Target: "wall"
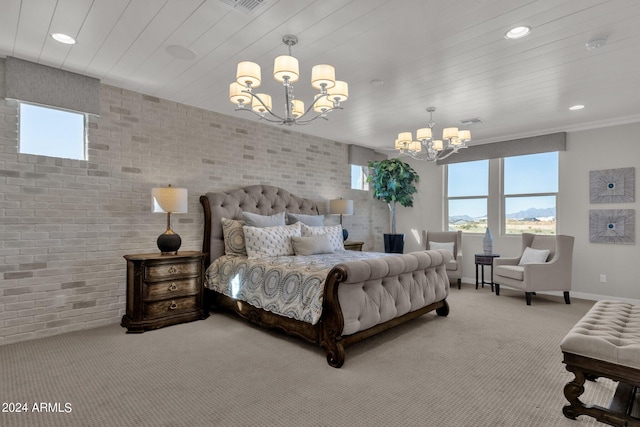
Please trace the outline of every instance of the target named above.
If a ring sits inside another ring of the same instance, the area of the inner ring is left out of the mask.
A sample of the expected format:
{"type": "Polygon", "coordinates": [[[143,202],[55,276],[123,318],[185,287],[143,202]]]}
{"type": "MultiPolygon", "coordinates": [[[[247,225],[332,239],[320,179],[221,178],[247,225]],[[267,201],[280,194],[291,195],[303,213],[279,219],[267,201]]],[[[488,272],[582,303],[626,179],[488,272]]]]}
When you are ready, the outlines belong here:
{"type": "MultiPolygon", "coordinates": [[[[182,238],[182,250],[200,250],[203,227],[202,212],[198,199],[201,194],[255,184],[280,186],[299,196],[319,201],[322,213],[327,213],[328,200],[340,197],[354,199],[355,216],[343,218],[352,240],[365,240],[365,249],[381,250],[380,235],[387,227],[388,217],[385,206],[373,200],[369,193],[350,189],[350,169],[347,163],[347,145],[294,132],[292,128],[276,127],[234,116],[223,115],[104,85],[101,89],[101,116],[89,119],[89,162],[17,154],[17,103],[0,99],[0,276],[0,344],[8,343],[119,322],[125,310],[126,270],[124,254],[157,252],[155,238],[165,230],[166,215],[150,213],[150,188],[171,184],[189,190],[188,213],[173,215],[173,228],[182,238]]],[[[326,224],[338,224],[338,216],[327,216],[326,224]]],[[[4,82],[4,62],[0,59],[0,82],[4,82]]]]}
{"type": "MultiPolygon", "coordinates": [[[[636,209],[636,218],[640,213],[640,188],[637,183],[640,172],[640,146],[636,138],[640,131],[640,122],[597,129],[569,132],[567,136],[567,150],[559,155],[559,196],[557,209],[558,233],[575,236],[572,291],[575,296],[591,299],[615,298],[640,303],[640,285],[637,279],[640,275],[640,235],[636,229],[636,245],[626,245],[589,243],[589,209],[636,209]],[[609,204],[591,204],[589,200],[589,171],[625,167],[636,167],[636,199],[635,203],[609,204]],[[599,282],[600,273],[608,276],[605,284],[599,282]]],[[[424,246],[420,235],[422,229],[443,230],[443,202],[444,168],[431,163],[408,159],[410,163],[420,175],[419,192],[415,199],[414,208],[398,208],[398,230],[407,234],[405,251],[416,250],[424,246]]],[[[482,235],[463,234],[464,282],[475,283],[474,253],[482,253],[482,235]]],[[[494,236],[494,252],[509,256],[516,256],[522,250],[520,237],[502,236],[497,232],[499,225],[496,221],[489,224],[494,236]]],[[[499,161],[490,161],[490,180],[497,180],[499,176],[499,161]]],[[[492,197],[489,201],[490,206],[499,206],[499,200],[492,197]]]]}

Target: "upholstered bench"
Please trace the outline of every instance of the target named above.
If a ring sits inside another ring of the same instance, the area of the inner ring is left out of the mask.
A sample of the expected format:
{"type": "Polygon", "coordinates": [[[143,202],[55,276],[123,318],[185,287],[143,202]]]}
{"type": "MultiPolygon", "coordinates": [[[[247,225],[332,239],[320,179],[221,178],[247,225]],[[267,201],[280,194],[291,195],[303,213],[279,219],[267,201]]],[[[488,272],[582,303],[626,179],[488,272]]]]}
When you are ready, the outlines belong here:
{"type": "Polygon", "coordinates": [[[572,329],[564,338],[561,344],[566,369],[574,374],[575,378],[564,386],[564,393],[570,404],[563,408],[563,412],[566,417],[573,419],[580,415],[587,415],[595,418],[600,422],[615,426],[640,426],[640,418],[637,418],[638,408],[633,408],[634,401],[640,401],[640,396],[636,395],[640,385],[640,305],[614,301],[599,301],[589,311],[572,329]],[[585,404],[579,398],[584,391],[585,380],[593,380],[603,376],[619,383],[609,408],[585,404]]]}

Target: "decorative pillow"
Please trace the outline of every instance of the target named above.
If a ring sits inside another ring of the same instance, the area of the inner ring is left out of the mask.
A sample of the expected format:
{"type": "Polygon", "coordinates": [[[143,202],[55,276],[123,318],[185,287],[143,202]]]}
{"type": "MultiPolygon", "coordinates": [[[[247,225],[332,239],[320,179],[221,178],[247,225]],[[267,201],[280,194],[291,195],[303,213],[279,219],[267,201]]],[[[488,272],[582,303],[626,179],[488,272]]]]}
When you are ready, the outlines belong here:
{"type": "Polygon", "coordinates": [[[243,220],[245,221],[245,225],[249,226],[258,227],[283,226],[285,225],[285,211],[268,216],[261,215],[249,212],[242,212],[243,220]]]}
{"type": "Polygon", "coordinates": [[[289,213],[287,215],[289,224],[292,224],[296,222],[301,222],[309,226],[324,226],[324,215],[310,215],[289,213]]]}
{"type": "Polygon", "coordinates": [[[308,226],[303,223],[301,226],[302,234],[303,237],[314,236],[323,234],[327,234],[331,243],[332,247],[334,251],[344,250],[342,227],[341,225],[329,226],[308,226]]]}
{"type": "Polygon", "coordinates": [[[442,249],[447,250],[451,253],[452,257],[456,258],[455,257],[454,252],[454,242],[435,242],[429,241],[429,248],[432,250],[442,249]]]}
{"type": "Polygon", "coordinates": [[[321,234],[321,235],[302,237],[292,237],[291,240],[296,255],[308,255],[332,253],[334,252],[332,244],[327,234],[321,234]]]}
{"type": "Polygon", "coordinates": [[[301,237],[300,222],[295,224],[283,226],[261,227],[243,226],[247,253],[249,258],[258,258],[294,255],[294,251],[291,241],[292,237],[301,237]]]}
{"type": "Polygon", "coordinates": [[[522,266],[526,264],[535,263],[545,263],[550,253],[550,250],[541,250],[535,249],[528,247],[526,247],[522,255],[518,265],[522,266]]]}
{"type": "Polygon", "coordinates": [[[221,218],[225,249],[225,255],[232,255],[247,256],[243,228],[244,222],[239,220],[234,220],[225,218],[221,218]]]}

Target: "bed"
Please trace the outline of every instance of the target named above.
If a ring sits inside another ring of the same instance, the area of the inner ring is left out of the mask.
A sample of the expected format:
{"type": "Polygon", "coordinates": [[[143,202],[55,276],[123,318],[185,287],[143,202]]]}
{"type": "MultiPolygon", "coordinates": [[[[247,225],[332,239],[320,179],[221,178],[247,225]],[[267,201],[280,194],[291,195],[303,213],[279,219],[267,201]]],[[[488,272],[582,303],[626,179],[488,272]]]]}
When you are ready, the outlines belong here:
{"type": "MultiPolygon", "coordinates": [[[[206,255],[205,303],[210,310],[228,310],[261,327],[279,330],[319,346],[325,350],[328,364],[339,369],[345,361],[345,347],[434,310],[440,316],[447,316],[449,312],[447,300],[450,288],[445,266],[451,255],[446,250],[429,250],[403,254],[389,254],[349,251],[335,247],[332,253],[271,256],[269,251],[265,256],[251,257],[233,253],[235,238],[229,224],[237,225],[244,215],[275,217],[282,212],[304,219],[291,225],[264,228],[260,230],[243,227],[247,241],[247,253],[255,255],[249,246],[255,247],[254,232],[258,235],[257,239],[271,240],[271,232],[276,229],[284,233],[298,232],[295,224],[312,234],[314,241],[325,239],[325,230],[333,231],[334,227],[306,226],[304,218],[321,219],[316,201],[298,197],[281,188],[265,185],[255,185],[224,192],[211,192],[199,197],[204,211],[203,251],[206,255]],[[285,307],[279,307],[278,303],[262,298],[280,298],[285,307]],[[292,276],[302,277],[296,286],[292,276]],[[260,291],[267,295],[259,296],[260,291]]],[[[298,242],[303,239],[288,239],[298,242]]]]}

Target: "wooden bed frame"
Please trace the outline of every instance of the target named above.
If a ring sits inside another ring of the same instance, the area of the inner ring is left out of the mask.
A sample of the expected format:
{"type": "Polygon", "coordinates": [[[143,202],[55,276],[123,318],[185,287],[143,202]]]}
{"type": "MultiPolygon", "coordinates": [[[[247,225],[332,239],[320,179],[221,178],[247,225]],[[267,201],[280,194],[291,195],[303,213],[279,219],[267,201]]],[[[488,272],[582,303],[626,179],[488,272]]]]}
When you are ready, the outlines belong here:
{"type": "MultiPolygon", "coordinates": [[[[442,300],[370,328],[350,335],[343,336],[344,320],[338,297],[338,286],[347,279],[347,270],[338,266],[330,270],[324,286],[322,317],[315,325],[283,316],[255,307],[212,290],[205,288],[205,307],[211,309],[222,309],[234,312],[252,323],[264,328],[275,329],[317,345],[325,349],[327,362],[332,366],[338,368],[342,366],[345,360],[345,347],[435,310],[439,316],[448,316],[449,308],[446,298],[442,300]]],[[[314,201],[293,196],[285,190],[276,187],[257,185],[220,193],[208,193],[199,198],[204,210],[204,227],[203,250],[206,254],[205,259],[205,269],[215,259],[224,254],[220,217],[240,219],[242,210],[267,215],[284,210],[290,213],[318,215],[318,208],[314,201]]]]}

